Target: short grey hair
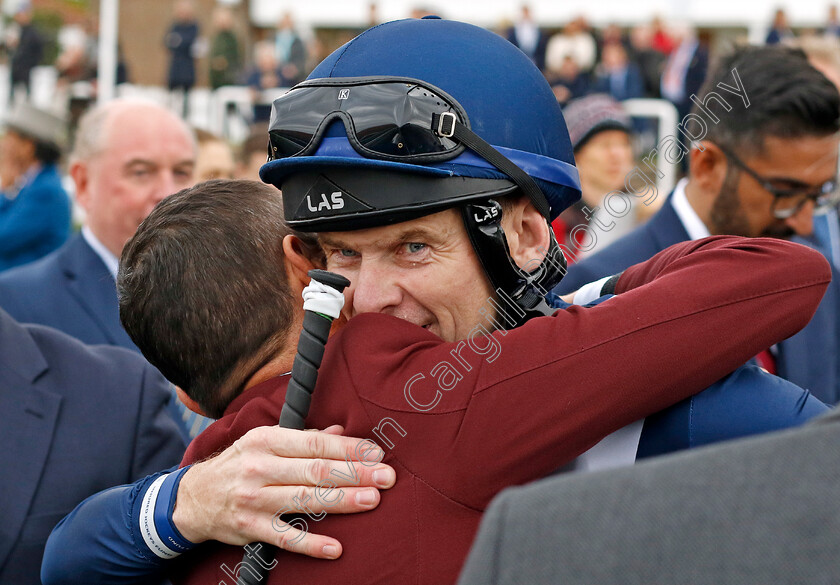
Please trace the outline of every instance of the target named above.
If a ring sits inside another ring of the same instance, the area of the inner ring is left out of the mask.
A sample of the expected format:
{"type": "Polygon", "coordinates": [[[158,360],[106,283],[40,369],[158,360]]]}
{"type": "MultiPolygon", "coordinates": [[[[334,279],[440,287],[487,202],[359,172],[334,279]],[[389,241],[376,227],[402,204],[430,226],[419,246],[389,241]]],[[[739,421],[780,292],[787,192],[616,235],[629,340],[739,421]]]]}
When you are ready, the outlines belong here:
{"type": "MultiPolygon", "coordinates": [[[[132,97],[130,98],[118,98],[94,107],[83,114],[77,126],[73,147],[69,157],[69,164],[93,159],[105,149],[106,128],[113,113],[131,106],[152,106],[168,111],[165,107],[154,101],[132,97]]],[[[197,148],[197,143],[194,131],[187,123],[182,120],[183,126],[190,137],[195,150],[197,148]]],[[[172,115],[178,117],[173,111],[172,115]]]]}

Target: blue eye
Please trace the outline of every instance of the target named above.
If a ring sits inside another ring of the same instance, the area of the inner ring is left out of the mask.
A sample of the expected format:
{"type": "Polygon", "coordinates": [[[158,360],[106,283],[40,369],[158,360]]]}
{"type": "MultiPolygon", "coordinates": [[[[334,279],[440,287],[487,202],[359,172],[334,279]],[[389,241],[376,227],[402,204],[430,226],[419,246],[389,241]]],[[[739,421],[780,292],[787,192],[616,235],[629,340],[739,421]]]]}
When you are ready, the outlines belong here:
{"type": "Polygon", "coordinates": [[[426,248],[426,244],[413,242],[406,244],[407,248],[410,253],[417,253],[421,251],[426,248]]]}
{"type": "Polygon", "coordinates": [[[338,252],[344,257],[354,257],[357,253],[353,250],[347,249],[342,249],[338,252]]]}

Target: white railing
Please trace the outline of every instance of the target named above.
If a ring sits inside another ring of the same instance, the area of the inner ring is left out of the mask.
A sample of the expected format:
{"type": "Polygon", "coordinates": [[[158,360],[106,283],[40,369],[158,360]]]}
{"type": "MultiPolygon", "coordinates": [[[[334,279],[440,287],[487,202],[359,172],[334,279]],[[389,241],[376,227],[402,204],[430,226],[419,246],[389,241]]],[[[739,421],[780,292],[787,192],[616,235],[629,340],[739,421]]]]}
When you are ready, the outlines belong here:
{"type": "MultiPolygon", "coordinates": [[[[632,118],[641,119],[655,120],[657,129],[656,136],[653,146],[661,143],[662,139],[669,135],[673,136],[677,132],[678,114],[676,107],[668,101],[663,99],[630,99],[621,103],[624,109],[632,118]]],[[[664,161],[662,156],[659,152],[656,159],[658,170],[664,175],[657,181],[657,188],[658,192],[666,195],[672,191],[675,185],[678,174],[677,166],[664,161]]],[[[649,148],[642,154],[647,155],[649,148]]]]}

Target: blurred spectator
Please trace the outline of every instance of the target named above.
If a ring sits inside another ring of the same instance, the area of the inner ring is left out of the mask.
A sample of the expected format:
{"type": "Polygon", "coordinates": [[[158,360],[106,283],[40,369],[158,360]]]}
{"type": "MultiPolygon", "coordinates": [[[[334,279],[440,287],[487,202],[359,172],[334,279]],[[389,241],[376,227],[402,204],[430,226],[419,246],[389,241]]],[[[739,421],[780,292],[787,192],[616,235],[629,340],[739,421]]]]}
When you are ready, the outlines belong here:
{"type": "Polygon", "coordinates": [[[687,25],[674,28],[676,40],[679,44],[669,57],[663,71],[660,88],[661,96],[675,105],[680,119],[684,118],[689,112],[693,104],[689,96],[696,94],[702,86],[708,67],[708,52],[700,43],[694,30],[687,25]]]}
{"type": "Polygon", "coordinates": [[[773,22],[771,28],[768,33],[766,38],[765,43],[769,45],[780,43],[785,40],[794,38],[794,34],[789,25],[786,13],[782,8],[778,8],[775,12],[773,22]]]}
{"type": "Polygon", "coordinates": [[[268,134],[268,123],[262,123],[253,125],[250,133],[239,149],[237,160],[236,175],[237,179],[259,180],[259,171],[262,166],[267,160],[268,134]]]}
{"type": "Polygon", "coordinates": [[[80,81],[89,81],[93,76],[93,66],[88,60],[88,56],[84,45],[74,43],[66,46],[56,60],[55,65],[58,75],[58,87],[64,87],[80,81]]]}
{"type": "Polygon", "coordinates": [[[660,82],[667,56],[653,48],[653,34],[651,28],[645,25],[639,25],[630,30],[630,52],[631,58],[639,67],[644,83],[645,97],[654,98],[660,97],[660,82]]]}
{"type": "Polygon", "coordinates": [[[644,83],[641,72],[636,64],[629,61],[626,50],[621,44],[615,43],[604,46],[602,60],[596,71],[596,77],[593,88],[594,92],[606,93],[619,101],[642,97],[644,93],[644,83]]]}
{"type": "Polygon", "coordinates": [[[565,105],[568,101],[585,95],[589,92],[590,86],[590,82],[587,75],[581,72],[577,64],[571,55],[567,55],[563,61],[560,71],[556,72],[547,72],[549,82],[560,105],[565,105]]]}
{"type": "MultiPolygon", "coordinates": [[[[815,209],[836,202],[840,97],[836,88],[808,63],[803,52],[782,46],[739,47],[730,55],[723,57],[708,75],[692,113],[702,122],[693,121],[686,131],[703,137],[690,146],[690,171],[687,178],[680,181],[659,210],[647,222],[611,246],[575,264],[557,288],[559,294],[570,292],[582,285],[616,273],[680,241],[725,234],[746,237],[806,237],[812,234],[815,209]],[[695,129],[703,123],[702,134],[695,129]],[[737,84],[732,70],[738,73],[737,84]]],[[[840,402],[840,287],[836,274],[813,318],[803,330],[758,356],[762,366],[812,393],[823,402],[832,404],[840,402]]],[[[637,202],[658,197],[644,164],[635,169],[625,185],[637,202]]],[[[675,163],[674,157],[664,156],[664,161],[675,163]]]]}
{"type": "MultiPolygon", "coordinates": [[[[98,23],[95,17],[91,17],[84,22],[86,35],[85,48],[87,61],[90,67],[91,73],[90,81],[96,86],[98,70],[98,23]]],[[[117,85],[130,82],[130,72],[123,52],[122,45],[118,40],[117,47],[117,57],[116,80],[117,85]]],[[[76,125],[71,124],[71,128],[76,125]]]]}
{"type": "Polygon", "coordinates": [[[307,51],[304,43],[295,28],[291,12],[285,12],[283,15],[274,38],[274,48],[276,61],[279,67],[284,81],[283,86],[289,86],[294,85],[305,78],[306,73],[307,51]]]}
{"type": "Polygon", "coordinates": [[[545,63],[546,39],[540,28],[535,22],[530,12],[530,8],[527,4],[523,4],[520,9],[520,15],[516,22],[505,32],[505,37],[512,43],[525,53],[536,65],[542,71],[545,67],[545,63]]]}
{"type": "Polygon", "coordinates": [[[546,48],[545,61],[545,68],[553,73],[561,70],[565,56],[570,56],[574,59],[580,70],[589,73],[596,63],[597,49],[595,41],[591,34],[585,29],[585,22],[581,17],[571,21],[562,32],[554,34],[548,41],[546,48]]]}
{"type": "Polygon", "coordinates": [[[675,46],[675,43],[667,30],[665,25],[659,16],[653,18],[651,25],[652,31],[652,46],[654,50],[656,50],[665,55],[669,55],[675,46]]]}
{"type": "Polygon", "coordinates": [[[610,23],[601,31],[600,38],[600,45],[603,46],[615,43],[625,44],[625,39],[620,27],[614,23],[610,23]]]}
{"type": "Polygon", "coordinates": [[[6,131],[0,143],[0,180],[2,187],[0,198],[0,271],[34,261],[60,247],[70,235],[70,201],[62,185],[57,165],[66,142],[66,129],[64,121],[51,114],[24,103],[16,105],[6,120],[6,131]]]}
{"type": "MultiPolygon", "coordinates": [[[[75,184],[76,199],[87,215],[81,233],[72,237],[60,248],[37,261],[0,274],[0,306],[20,322],[51,326],[90,344],[116,345],[137,351],[119,320],[115,277],[122,248],[149,212],[162,198],[192,184],[196,149],[192,133],[185,123],[168,109],[154,103],[128,99],[116,99],[85,113],[79,125],[69,163],[69,172],[75,184]]],[[[182,408],[175,415],[184,425],[184,433],[199,430],[204,423],[182,408]]]]}
{"type": "Polygon", "coordinates": [[[378,6],[376,2],[370,2],[368,6],[368,18],[367,20],[368,28],[378,25],[381,21],[379,17],[378,10],[378,6]]]}
{"type": "Polygon", "coordinates": [[[838,18],[838,9],[836,4],[829,5],[827,23],[824,32],[825,35],[831,37],[840,37],[840,18],[838,18]]]}
{"type": "Polygon", "coordinates": [[[225,140],[211,133],[201,129],[195,129],[198,148],[195,165],[194,178],[196,183],[214,179],[234,179],[235,163],[231,147],[225,140]]]}
{"type": "MultiPolygon", "coordinates": [[[[582,197],[579,203],[561,214],[561,219],[570,230],[579,225],[587,225],[586,233],[576,232],[574,236],[586,241],[577,241],[572,249],[587,249],[587,255],[599,250],[631,231],[636,226],[636,217],[629,197],[621,192],[626,177],[633,168],[633,153],[631,141],[631,123],[629,117],[617,101],[605,94],[596,94],[571,101],[563,110],[568,126],[576,164],[580,177],[582,197]],[[611,212],[605,210],[604,197],[613,192],[608,203],[611,212]],[[587,245],[594,240],[594,246],[587,245]]],[[[567,232],[558,241],[571,245],[570,236],[567,232]]]]}
{"type": "MultiPolygon", "coordinates": [[[[600,32],[595,33],[597,53],[596,59],[596,63],[600,63],[603,58],[603,50],[605,46],[612,44],[622,44],[627,50],[629,47],[620,27],[614,23],[610,23],[600,30],[600,32]]],[[[629,50],[627,55],[630,55],[629,50]]]]}
{"type": "Polygon", "coordinates": [[[174,6],[174,21],[165,37],[165,45],[170,54],[170,60],[168,76],[168,87],[170,91],[179,90],[183,92],[182,111],[186,115],[187,105],[186,93],[195,85],[195,64],[193,50],[199,35],[199,27],[195,17],[193,3],[189,0],[179,0],[174,6]]]}
{"type": "Polygon", "coordinates": [[[40,33],[32,22],[32,9],[29,2],[22,2],[15,13],[14,20],[18,29],[7,40],[7,49],[11,51],[10,76],[11,85],[10,100],[14,100],[14,94],[22,84],[26,95],[30,96],[30,76],[33,68],[39,65],[43,57],[44,41],[40,33]]]}
{"type": "Polygon", "coordinates": [[[255,66],[248,75],[247,84],[251,89],[252,100],[254,107],[253,116],[255,122],[268,121],[270,114],[270,103],[264,103],[263,92],[268,89],[286,87],[291,84],[291,80],[285,78],[276,58],[275,47],[270,42],[264,41],[254,45],[254,60],[255,66]]]}
{"type": "Polygon", "coordinates": [[[209,79],[212,90],[223,86],[236,84],[241,70],[241,54],[239,41],[234,31],[234,21],[233,14],[230,8],[226,6],[218,6],[213,13],[213,22],[216,33],[212,41],[209,56],[209,79]]]}

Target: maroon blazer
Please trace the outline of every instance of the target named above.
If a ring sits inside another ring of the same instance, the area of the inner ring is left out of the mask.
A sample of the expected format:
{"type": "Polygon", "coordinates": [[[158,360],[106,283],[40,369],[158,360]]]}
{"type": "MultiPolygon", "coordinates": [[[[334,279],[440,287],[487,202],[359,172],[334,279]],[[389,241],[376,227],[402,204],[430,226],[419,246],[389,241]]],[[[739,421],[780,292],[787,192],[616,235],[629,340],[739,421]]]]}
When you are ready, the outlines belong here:
{"type": "MultiPolygon", "coordinates": [[[[440,584],[456,581],[486,505],[501,489],[550,475],[613,431],[699,392],[762,350],[795,333],[809,321],[831,277],[828,263],[818,252],[776,239],[717,237],[676,245],[625,271],[616,284],[616,297],[590,308],[575,307],[532,320],[521,327],[450,344],[419,327],[386,315],[365,314],[355,317],[329,342],[307,424],[311,429],[342,423],[348,436],[371,437],[385,449],[385,462],[397,469],[397,486],[383,493],[379,507],[371,512],[345,516],[327,514],[320,522],[307,519],[309,530],[339,538],[345,548],[340,560],[324,561],[280,551],[268,582],[300,585],[333,583],[440,584]]],[[[255,426],[277,424],[288,377],[278,377],[251,388],[231,402],[225,416],[192,442],[183,463],[200,460],[227,446],[255,426]]],[[[213,543],[181,558],[175,583],[233,583],[230,573],[242,559],[242,548],[213,543]]]]}

